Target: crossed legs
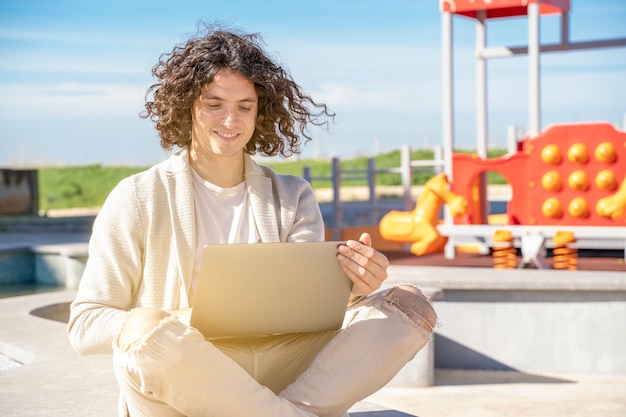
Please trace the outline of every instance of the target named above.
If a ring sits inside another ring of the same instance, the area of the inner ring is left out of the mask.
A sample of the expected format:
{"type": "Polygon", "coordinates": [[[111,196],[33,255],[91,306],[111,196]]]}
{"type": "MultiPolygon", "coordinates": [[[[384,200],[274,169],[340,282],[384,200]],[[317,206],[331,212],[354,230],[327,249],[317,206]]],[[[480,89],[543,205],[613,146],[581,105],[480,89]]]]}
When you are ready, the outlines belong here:
{"type": "Polygon", "coordinates": [[[280,397],[285,398],[299,407],[319,416],[342,416],[355,403],[377,391],[389,382],[401,369],[429,340],[437,321],[435,312],[427,298],[416,288],[409,286],[400,286],[367,298],[353,306],[347,312],[343,330],[327,343],[306,371],[299,376],[296,381],[280,393],[280,397]]]}
{"type": "Polygon", "coordinates": [[[436,323],[436,314],[426,297],[413,286],[400,286],[365,298],[349,308],[342,331],[304,335],[285,335],[241,343],[206,342],[201,334],[163,311],[152,309],[137,309],[130,314],[115,344],[114,360],[116,377],[130,416],[240,416],[245,415],[268,416],[343,416],[352,405],[381,388],[426,344],[436,323]]]}

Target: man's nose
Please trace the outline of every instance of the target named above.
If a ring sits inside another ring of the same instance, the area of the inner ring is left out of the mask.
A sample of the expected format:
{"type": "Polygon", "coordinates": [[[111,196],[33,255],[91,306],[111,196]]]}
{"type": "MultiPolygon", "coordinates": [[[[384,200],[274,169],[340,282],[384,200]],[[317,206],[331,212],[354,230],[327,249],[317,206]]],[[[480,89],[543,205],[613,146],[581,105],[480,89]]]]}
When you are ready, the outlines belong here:
{"type": "Polygon", "coordinates": [[[224,125],[228,127],[233,126],[236,124],[237,118],[238,117],[236,111],[233,109],[227,109],[225,112],[223,120],[224,125]]]}

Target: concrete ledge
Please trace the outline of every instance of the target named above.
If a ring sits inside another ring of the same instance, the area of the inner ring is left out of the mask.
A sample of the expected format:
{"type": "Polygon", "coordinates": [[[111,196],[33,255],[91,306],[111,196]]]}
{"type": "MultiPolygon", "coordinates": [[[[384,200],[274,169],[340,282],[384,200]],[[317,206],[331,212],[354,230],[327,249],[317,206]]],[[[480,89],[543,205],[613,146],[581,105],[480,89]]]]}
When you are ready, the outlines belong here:
{"type": "Polygon", "coordinates": [[[59,232],[57,233],[0,233],[0,251],[7,251],[24,250],[37,247],[50,245],[54,246],[59,245],[86,244],[90,240],[91,233],[69,233],[59,232]]]}
{"type": "Polygon", "coordinates": [[[422,266],[418,267],[392,265],[389,269],[389,283],[413,282],[425,287],[435,287],[444,290],[542,290],[595,291],[626,291],[626,278],[623,272],[546,270],[519,269],[499,270],[484,268],[469,268],[431,267],[422,266]]]}
{"type": "Polygon", "coordinates": [[[50,244],[46,244],[30,245],[28,249],[32,252],[38,254],[58,254],[66,257],[75,258],[86,258],[88,255],[88,242],[70,242],[72,243],[50,244]]]}
{"type": "Polygon", "coordinates": [[[532,269],[498,270],[483,268],[417,267],[391,266],[389,270],[390,282],[411,282],[424,287],[441,287],[445,296],[434,304],[442,324],[436,331],[435,368],[498,370],[516,370],[524,372],[599,373],[607,375],[626,375],[626,358],[623,353],[626,336],[622,320],[626,315],[626,277],[623,272],[537,270],[532,269]]]}
{"type": "Polygon", "coordinates": [[[61,235],[14,234],[2,233],[0,237],[0,270],[4,275],[0,282],[7,284],[16,284],[30,282],[45,285],[62,286],[68,289],[76,289],[84,270],[88,255],[88,235],[76,234],[61,235]]]}
{"type": "Polygon", "coordinates": [[[361,402],[352,407],[349,411],[350,417],[416,417],[412,414],[409,414],[399,411],[391,409],[367,402],[361,402]]]}

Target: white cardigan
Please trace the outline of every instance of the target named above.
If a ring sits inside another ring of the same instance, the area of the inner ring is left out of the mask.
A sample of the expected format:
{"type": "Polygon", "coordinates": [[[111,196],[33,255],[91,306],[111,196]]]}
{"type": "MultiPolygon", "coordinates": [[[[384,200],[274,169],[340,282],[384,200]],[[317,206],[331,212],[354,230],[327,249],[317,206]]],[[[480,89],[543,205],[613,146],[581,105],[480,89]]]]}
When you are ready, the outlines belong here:
{"type": "MultiPolygon", "coordinates": [[[[191,176],[187,150],[181,150],[165,161],[143,172],[122,180],[108,196],[95,221],[89,245],[89,258],[75,299],[72,304],[68,327],[69,342],[80,354],[112,353],[112,344],[129,310],[136,307],[152,307],[168,310],[190,307],[187,295],[192,276],[195,252],[195,218],[191,176]]],[[[321,241],[324,237],[324,228],[319,206],[310,185],[300,177],[276,174],[271,168],[258,165],[246,153],[245,158],[245,177],[251,205],[261,242],[321,241]]]]}

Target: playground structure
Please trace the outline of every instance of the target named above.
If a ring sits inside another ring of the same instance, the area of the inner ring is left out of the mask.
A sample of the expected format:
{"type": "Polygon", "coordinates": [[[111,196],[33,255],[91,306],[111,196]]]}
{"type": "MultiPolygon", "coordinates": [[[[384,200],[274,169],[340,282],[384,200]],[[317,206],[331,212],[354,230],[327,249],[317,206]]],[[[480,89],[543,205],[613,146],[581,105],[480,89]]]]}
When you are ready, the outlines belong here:
{"type": "MultiPolygon", "coordinates": [[[[596,205],[596,212],[602,216],[609,217],[615,220],[621,218],[626,210],[626,177],[622,182],[618,191],[613,195],[600,199],[596,205]]],[[[612,185],[611,180],[610,173],[607,173],[607,186],[612,185]]],[[[599,174],[598,179],[599,177],[602,185],[604,178],[599,174]]]]}
{"type": "MultiPolygon", "coordinates": [[[[540,52],[548,52],[626,46],[626,39],[615,39],[586,42],[570,42],[568,31],[570,0],[441,0],[442,24],[443,121],[444,169],[453,192],[468,199],[467,212],[461,216],[448,209],[444,214],[444,224],[436,226],[439,232],[449,238],[445,250],[446,258],[454,258],[457,244],[479,243],[485,251],[494,246],[494,232],[504,229],[510,233],[512,242],[523,250],[522,266],[530,261],[543,268],[542,256],[549,241],[565,230],[574,234],[570,242],[582,247],[626,249],[626,225],[623,218],[626,201],[626,133],[617,131],[607,123],[584,123],[551,125],[541,133],[540,106],[540,52]],[[487,159],[487,92],[486,59],[512,56],[527,53],[529,68],[529,132],[518,145],[518,151],[506,157],[487,159]],[[477,155],[471,156],[453,153],[454,145],[452,44],[452,15],[474,19],[476,23],[477,116],[476,125],[477,155]],[[528,16],[528,47],[486,47],[486,20],[504,17],[528,16]],[[512,187],[513,195],[508,205],[507,225],[487,225],[486,171],[496,171],[503,175],[512,187]],[[553,45],[539,45],[539,17],[547,14],[561,14],[561,42],[553,45]]],[[[404,225],[391,229],[384,219],[381,223],[381,234],[397,238],[404,233],[404,225]]]]}
{"type": "Polygon", "coordinates": [[[419,196],[416,206],[412,211],[408,212],[394,210],[388,213],[380,221],[380,232],[383,239],[399,242],[411,242],[410,252],[416,255],[422,255],[442,251],[448,240],[437,231],[436,226],[439,222],[439,213],[444,202],[453,214],[459,216],[465,214],[467,210],[467,200],[449,189],[449,183],[445,173],[441,173],[426,182],[419,196]]]}
{"type": "MultiPolygon", "coordinates": [[[[457,216],[455,222],[461,224],[486,224],[480,185],[481,173],[488,171],[495,171],[502,175],[511,186],[513,193],[508,205],[507,224],[514,225],[612,226],[622,226],[626,224],[621,218],[619,200],[612,204],[607,199],[620,200],[620,192],[616,192],[618,185],[626,179],[626,133],[617,131],[608,123],[552,125],[536,137],[520,142],[521,148],[517,153],[503,157],[486,160],[463,154],[453,154],[453,169],[457,176],[450,188],[458,194],[468,196],[470,201],[466,218],[462,219],[457,216]]],[[[622,213],[626,199],[621,198],[622,213]]]]}

